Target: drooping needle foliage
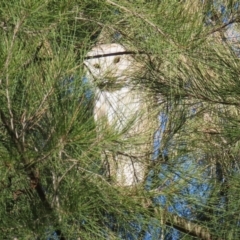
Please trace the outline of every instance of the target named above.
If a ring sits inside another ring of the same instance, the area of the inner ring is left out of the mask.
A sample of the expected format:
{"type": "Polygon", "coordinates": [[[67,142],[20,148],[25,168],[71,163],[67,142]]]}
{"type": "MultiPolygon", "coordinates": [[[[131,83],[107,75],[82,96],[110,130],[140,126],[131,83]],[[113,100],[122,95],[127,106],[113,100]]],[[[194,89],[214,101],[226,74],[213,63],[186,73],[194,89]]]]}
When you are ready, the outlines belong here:
{"type": "Polygon", "coordinates": [[[0,4],[0,207],[0,231],[3,239],[48,239],[54,235],[63,239],[238,239],[240,235],[239,224],[240,218],[239,195],[240,191],[239,150],[240,143],[239,116],[240,88],[239,73],[240,69],[239,48],[239,1],[199,1],[155,0],[119,1],[55,0],[24,1],[2,0],[0,4]],[[103,130],[99,134],[93,117],[94,87],[85,79],[84,62],[87,52],[99,43],[118,43],[124,46],[143,67],[144,73],[135,81],[142,86],[142,91],[150,91],[155,99],[152,108],[159,113],[159,127],[156,131],[153,149],[153,160],[146,159],[148,168],[144,182],[134,187],[116,187],[104,174],[101,153],[107,144],[115,144],[120,138],[119,134],[103,130]]]}

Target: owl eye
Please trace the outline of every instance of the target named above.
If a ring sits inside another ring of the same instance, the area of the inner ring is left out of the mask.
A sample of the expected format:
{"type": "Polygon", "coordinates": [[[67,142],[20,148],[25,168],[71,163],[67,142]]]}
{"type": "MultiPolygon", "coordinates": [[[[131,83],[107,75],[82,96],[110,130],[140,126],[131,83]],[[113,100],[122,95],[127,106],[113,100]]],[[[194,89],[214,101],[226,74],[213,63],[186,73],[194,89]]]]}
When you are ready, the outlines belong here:
{"type": "Polygon", "coordinates": [[[119,62],[120,62],[120,57],[115,57],[113,61],[115,64],[119,62]]]}
{"type": "Polygon", "coordinates": [[[101,68],[100,64],[97,63],[93,65],[96,69],[100,69],[101,68]]]}

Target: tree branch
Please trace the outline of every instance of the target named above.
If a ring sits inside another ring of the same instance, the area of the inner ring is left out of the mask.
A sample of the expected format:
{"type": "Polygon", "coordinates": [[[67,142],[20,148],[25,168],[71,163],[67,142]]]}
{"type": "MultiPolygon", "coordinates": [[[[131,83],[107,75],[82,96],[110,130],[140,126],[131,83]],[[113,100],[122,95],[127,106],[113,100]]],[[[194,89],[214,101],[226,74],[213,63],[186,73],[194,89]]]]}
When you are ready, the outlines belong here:
{"type": "Polygon", "coordinates": [[[191,236],[199,238],[203,240],[214,240],[212,239],[218,240],[222,240],[216,236],[215,236],[212,234],[211,233],[207,227],[203,226],[201,226],[198,224],[173,214],[167,213],[166,215],[167,218],[166,225],[169,226],[173,227],[178,230],[191,236]]]}
{"type": "Polygon", "coordinates": [[[19,140],[15,134],[14,131],[9,124],[9,121],[1,109],[0,112],[0,117],[3,124],[14,144],[20,156],[25,168],[25,171],[30,179],[31,188],[34,188],[36,191],[39,197],[47,210],[52,210],[51,206],[47,200],[45,193],[41,184],[40,181],[38,174],[36,174],[36,173],[32,167],[30,169],[29,166],[29,161],[25,158],[24,153],[24,147],[19,141],[19,140]]]}

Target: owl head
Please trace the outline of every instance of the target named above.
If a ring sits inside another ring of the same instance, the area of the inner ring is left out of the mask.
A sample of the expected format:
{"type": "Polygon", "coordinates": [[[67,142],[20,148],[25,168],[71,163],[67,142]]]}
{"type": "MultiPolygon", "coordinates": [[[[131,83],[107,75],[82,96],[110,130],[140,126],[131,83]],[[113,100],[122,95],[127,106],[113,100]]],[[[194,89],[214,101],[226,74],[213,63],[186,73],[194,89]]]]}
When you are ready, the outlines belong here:
{"type": "Polygon", "coordinates": [[[111,87],[122,87],[128,84],[131,78],[136,70],[136,61],[130,54],[126,54],[126,49],[120,44],[113,43],[111,44],[105,44],[99,45],[95,47],[88,53],[84,62],[87,74],[87,78],[95,83],[98,87],[102,88],[111,87]]]}

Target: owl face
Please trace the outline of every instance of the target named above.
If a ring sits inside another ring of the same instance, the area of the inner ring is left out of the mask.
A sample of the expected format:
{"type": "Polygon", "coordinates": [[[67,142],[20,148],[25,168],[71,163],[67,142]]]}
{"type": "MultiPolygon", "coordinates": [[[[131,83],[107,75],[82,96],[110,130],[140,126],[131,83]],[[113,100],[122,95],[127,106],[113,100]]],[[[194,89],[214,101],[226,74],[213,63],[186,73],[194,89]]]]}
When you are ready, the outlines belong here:
{"type": "Polygon", "coordinates": [[[126,51],[124,47],[119,44],[104,44],[94,47],[87,55],[87,57],[99,56],[100,57],[86,59],[84,62],[87,72],[87,78],[94,81],[97,85],[99,87],[108,85],[111,86],[117,85],[122,86],[128,83],[130,77],[133,73],[133,69],[134,69],[133,65],[135,61],[130,55],[124,54],[118,54],[126,51]],[[108,55],[106,56],[101,56],[102,55],[108,55]],[[115,53],[119,53],[115,55],[115,53]]]}

